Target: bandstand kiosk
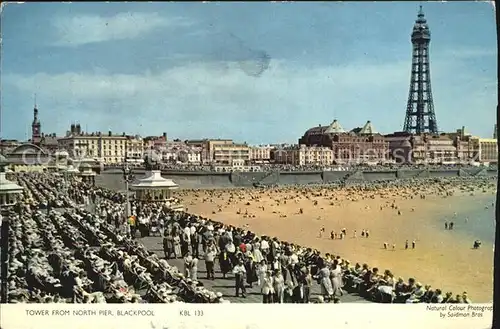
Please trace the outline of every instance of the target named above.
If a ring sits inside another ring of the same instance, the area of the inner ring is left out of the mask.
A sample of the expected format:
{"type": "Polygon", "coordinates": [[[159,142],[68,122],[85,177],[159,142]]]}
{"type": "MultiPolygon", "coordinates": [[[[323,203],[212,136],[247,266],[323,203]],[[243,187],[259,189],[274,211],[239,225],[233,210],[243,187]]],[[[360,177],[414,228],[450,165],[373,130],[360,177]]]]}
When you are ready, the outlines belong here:
{"type": "Polygon", "coordinates": [[[63,176],[65,183],[65,184],[69,184],[72,178],[79,175],[80,171],[76,168],[70,163],[64,168],[62,168],[60,169],[63,175],[63,176]]]}
{"type": "Polygon", "coordinates": [[[69,165],[68,165],[64,171],[68,176],[72,176],[77,175],[81,172],[71,164],[69,165]]]}
{"type": "Polygon", "coordinates": [[[161,171],[157,165],[150,165],[146,173],[145,177],[142,178],[130,185],[130,190],[135,192],[136,200],[140,202],[148,203],[152,202],[157,203],[162,203],[172,210],[183,211],[183,206],[175,203],[172,191],[180,187],[173,180],[164,178],[161,175],[161,171]]]}
{"type": "Polygon", "coordinates": [[[19,197],[23,191],[23,187],[7,179],[6,175],[7,167],[9,164],[8,160],[2,155],[0,153],[0,243],[1,248],[0,255],[0,259],[1,263],[0,270],[1,286],[0,303],[7,303],[8,260],[9,240],[9,222],[8,218],[12,215],[11,211],[19,199],[19,197]]]}
{"type": "Polygon", "coordinates": [[[90,185],[95,186],[95,178],[96,174],[92,169],[90,165],[86,163],[82,163],[80,166],[80,170],[79,175],[84,183],[86,183],[90,185]]]}
{"type": "Polygon", "coordinates": [[[19,195],[22,193],[23,189],[22,187],[11,181],[6,178],[7,167],[9,164],[8,160],[2,155],[0,155],[0,208],[2,212],[17,203],[19,195]]]}

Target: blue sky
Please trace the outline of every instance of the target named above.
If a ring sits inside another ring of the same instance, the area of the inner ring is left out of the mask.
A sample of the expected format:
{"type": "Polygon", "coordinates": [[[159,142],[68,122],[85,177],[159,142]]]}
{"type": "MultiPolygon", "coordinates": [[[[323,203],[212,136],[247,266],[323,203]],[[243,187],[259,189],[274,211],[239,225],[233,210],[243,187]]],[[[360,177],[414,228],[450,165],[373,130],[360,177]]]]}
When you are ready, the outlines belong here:
{"type": "MultiPolygon", "coordinates": [[[[89,131],[112,131],[155,136],[167,131],[169,138],[229,138],[250,143],[295,142],[307,128],[338,119],[346,130],[361,126],[369,119],[382,134],[402,130],[410,78],[411,50],[410,35],[420,2],[347,3],[263,3],[41,3],[7,4],[2,11],[2,89],[1,137],[24,139],[29,135],[34,97],[36,92],[43,132],[63,134],[74,121],[89,131]]],[[[488,2],[435,2],[422,4],[432,35],[430,51],[433,96],[439,130],[452,131],[464,125],[474,135],[490,137],[496,120],[497,89],[496,66],[497,49],[494,9],[488,2]]]]}

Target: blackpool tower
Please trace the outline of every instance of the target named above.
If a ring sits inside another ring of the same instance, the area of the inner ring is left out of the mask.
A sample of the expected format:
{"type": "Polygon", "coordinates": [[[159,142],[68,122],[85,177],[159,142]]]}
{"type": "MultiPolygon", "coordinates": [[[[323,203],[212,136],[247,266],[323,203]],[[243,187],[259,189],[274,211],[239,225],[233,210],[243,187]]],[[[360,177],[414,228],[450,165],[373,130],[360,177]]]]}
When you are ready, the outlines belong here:
{"type": "Polygon", "coordinates": [[[417,134],[429,133],[432,134],[438,134],[438,129],[435,115],[431,88],[430,73],[429,48],[431,34],[422,10],[421,5],[418,16],[415,22],[411,36],[411,40],[413,47],[411,77],[408,101],[407,103],[406,116],[403,130],[408,133],[417,134]]]}

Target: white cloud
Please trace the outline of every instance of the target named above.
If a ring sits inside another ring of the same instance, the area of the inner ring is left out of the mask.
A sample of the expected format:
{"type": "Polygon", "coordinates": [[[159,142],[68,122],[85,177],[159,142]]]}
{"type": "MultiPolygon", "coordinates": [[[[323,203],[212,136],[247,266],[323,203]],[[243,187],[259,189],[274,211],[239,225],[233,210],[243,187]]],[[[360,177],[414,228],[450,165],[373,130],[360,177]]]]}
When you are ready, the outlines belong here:
{"type": "MultiPolygon", "coordinates": [[[[118,75],[68,73],[57,75],[40,73],[32,76],[14,75],[4,76],[6,87],[13,87],[22,92],[46,95],[47,99],[41,108],[50,109],[50,113],[42,112],[59,119],[58,132],[66,128],[70,122],[77,120],[88,125],[90,130],[111,130],[145,134],[166,131],[173,137],[225,137],[247,139],[252,135],[256,142],[294,141],[309,127],[319,123],[326,124],[337,117],[346,129],[362,125],[367,120],[372,120],[377,130],[387,133],[400,129],[403,123],[409,82],[409,63],[405,61],[379,65],[355,64],[344,66],[329,66],[310,68],[292,65],[283,61],[272,61],[268,70],[257,78],[245,74],[238,63],[193,63],[169,69],[157,74],[118,75]]],[[[434,63],[432,75],[435,104],[440,129],[453,130],[467,122],[471,132],[478,133],[489,128],[495,114],[496,95],[495,89],[484,91],[485,86],[495,82],[483,79],[479,84],[465,82],[478,81],[474,75],[465,73],[451,85],[449,78],[457,69],[452,63],[434,63]]]]}
{"type": "Polygon", "coordinates": [[[117,40],[134,39],[157,28],[173,28],[189,26],[193,23],[183,17],[165,17],[155,13],[120,13],[114,16],[108,17],[92,15],[86,15],[56,18],[53,23],[58,35],[58,39],[55,45],[64,46],[76,46],[85,44],[102,42],[112,40],[117,40]]]}

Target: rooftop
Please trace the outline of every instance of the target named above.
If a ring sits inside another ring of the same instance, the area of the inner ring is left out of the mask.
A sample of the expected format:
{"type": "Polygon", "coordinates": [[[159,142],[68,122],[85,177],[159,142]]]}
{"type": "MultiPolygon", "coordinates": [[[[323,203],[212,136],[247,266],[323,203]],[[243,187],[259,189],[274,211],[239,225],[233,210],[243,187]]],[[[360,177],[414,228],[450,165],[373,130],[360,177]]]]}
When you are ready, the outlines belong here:
{"type": "Polygon", "coordinates": [[[166,179],[161,176],[161,171],[157,170],[154,170],[147,172],[145,177],[141,179],[137,180],[138,181],[131,185],[131,190],[155,189],[159,189],[163,188],[174,189],[178,188],[178,185],[174,181],[170,179],[166,179]]]}
{"type": "Polygon", "coordinates": [[[329,134],[335,134],[342,133],[346,132],[344,130],[338,121],[335,119],[327,128],[324,132],[324,133],[329,134]]]}

